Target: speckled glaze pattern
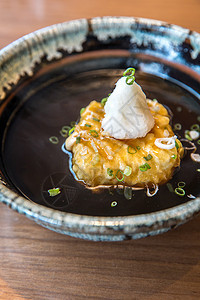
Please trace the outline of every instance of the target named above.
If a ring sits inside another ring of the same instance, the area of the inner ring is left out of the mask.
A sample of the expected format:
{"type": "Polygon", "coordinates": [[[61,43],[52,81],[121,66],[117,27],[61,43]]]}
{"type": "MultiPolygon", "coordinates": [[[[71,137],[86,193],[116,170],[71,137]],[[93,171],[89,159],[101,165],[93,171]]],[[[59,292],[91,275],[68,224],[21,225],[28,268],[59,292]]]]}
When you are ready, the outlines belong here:
{"type": "MultiPolygon", "coordinates": [[[[157,57],[181,64],[189,68],[199,76],[200,72],[200,65],[199,61],[200,53],[200,34],[182,28],[174,25],[170,25],[159,21],[126,17],[105,17],[101,18],[94,18],[90,20],[82,19],[55,25],[45,28],[30,34],[14,42],[0,51],[0,98],[2,102],[6,99],[7,94],[19,81],[24,75],[33,76],[35,65],[41,63],[43,56],[50,62],[54,60],[58,60],[62,58],[64,51],[68,55],[80,53],[84,51],[84,45],[90,37],[94,38],[100,43],[108,45],[114,39],[128,36],[131,43],[138,46],[134,51],[143,52],[150,55],[156,53],[157,57]],[[187,53],[187,60],[183,54],[182,53],[187,53]],[[183,46],[185,51],[181,50],[183,46]]],[[[0,185],[0,201],[6,204],[13,209],[33,220],[39,224],[54,231],[76,237],[97,241],[117,241],[129,239],[136,239],[165,232],[172,228],[184,223],[195,215],[200,211],[200,197],[186,203],[175,207],[154,213],[134,216],[118,217],[98,217],[73,214],[58,211],[39,205],[20,196],[6,187],[3,182],[0,185]]]]}

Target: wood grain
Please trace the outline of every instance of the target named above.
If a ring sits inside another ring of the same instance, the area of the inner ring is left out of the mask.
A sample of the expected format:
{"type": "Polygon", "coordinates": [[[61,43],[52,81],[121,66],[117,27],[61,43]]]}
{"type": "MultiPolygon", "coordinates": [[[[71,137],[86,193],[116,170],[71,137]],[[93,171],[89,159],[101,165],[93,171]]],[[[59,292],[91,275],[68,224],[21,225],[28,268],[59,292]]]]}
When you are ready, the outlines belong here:
{"type": "MultiPolygon", "coordinates": [[[[43,228],[14,212],[0,203],[0,299],[22,300],[27,299],[143,299],[200,299],[200,216],[175,230],[162,235],[141,240],[112,243],[97,243],[80,240],[60,235],[43,228]]],[[[106,1],[54,0],[0,0],[0,49],[23,35],[45,26],[64,21],[78,18],[108,15],[145,17],[162,20],[189,28],[200,32],[200,0],[177,0],[173,1],[143,0],[138,1],[130,0],[123,1],[114,0],[106,1]]]]}

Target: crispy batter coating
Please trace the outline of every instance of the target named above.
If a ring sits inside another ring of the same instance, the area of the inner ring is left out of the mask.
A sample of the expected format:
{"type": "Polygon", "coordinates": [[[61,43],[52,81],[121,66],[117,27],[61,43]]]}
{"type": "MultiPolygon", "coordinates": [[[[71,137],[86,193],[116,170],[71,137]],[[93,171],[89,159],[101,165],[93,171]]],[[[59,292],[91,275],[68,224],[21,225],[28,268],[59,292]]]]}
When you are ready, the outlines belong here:
{"type": "Polygon", "coordinates": [[[170,117],[165,107],[156,101],[147,100],[149,108],[155,120],[155,124],[151,131],[146,136],[142,138],[124,140],[120,140],[110,137],[101,127],[101,122],[104,116],[104,109],[99,102],[93,101],[89,104],[81,115],[80,121],[76,126],[74,132],[66,139],[66,149],[73,152],[73,156],[72,161],[73,169],[78,179],[82,181],[88,186],[93,187],[101,185],[112,185],[123,184],[129,186],[144,187],[145,185],[162,184],[166,182],[172,177],[174,169],[180,165],[180,159],[183,154],[183,148],[181,142],[177,139],[176,141],[179,147],[175,147],[169,150],[161,149],[157,147],[154,143],[157,138],[170,137],[175,136],[169,123],[170,117]],[[131,174],[128,176],[122,174],[125,170],[127,166],[131,168],[131,174]],[[146,171],[142,171],[140,167],[146,163],[150,166],[146,171]],[[144,159],[149,153],[153,157],[149,160],[144,159]]]}

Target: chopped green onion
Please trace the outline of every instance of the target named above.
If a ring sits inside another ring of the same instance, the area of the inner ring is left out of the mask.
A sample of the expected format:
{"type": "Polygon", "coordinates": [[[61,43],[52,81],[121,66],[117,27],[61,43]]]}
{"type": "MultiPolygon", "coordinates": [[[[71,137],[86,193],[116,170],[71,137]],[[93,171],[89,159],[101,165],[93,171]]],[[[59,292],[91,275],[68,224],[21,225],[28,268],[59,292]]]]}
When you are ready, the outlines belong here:
{"type": "Polygon", "coordinates": [[[174,159],[178,158],[177,157],[177,155],[173,154],[171,157],[174,159]]]}
{"type": "Polygon", "coordinates": [[[63,126],[61,130],[70,130],[71,127],[69,126],[63,126]]]}
{"type": "Polygon", "coordinates": [[[129,154],[135,154],[137,151],[134,147],[130,146],[128,146],[127,151],[129,154]]]}
{"type": "Polygon", "coordinates": [[[147,166],[147,169],[151,169],[150,165],[147,163],[144,164],[147,166]]]}
{"type": "Polygon", "coordinates": [[[116,173],[115,178],[120,182],[124,180],[124,173],[120,170],[119,169],[116,173]],[[120,178],[118,177],[119,173],[122,175],[122,178],[120,178]]]}
{"type": "Polygon", "coordinates": [[[91,127],[91,125],[89,124],[85,124],[85,127],[91,127]]]}
{"type": "Polygon", "coordinates": [[[73,127],[77,124],[75,123],[77,122],[73,121],[71,123],[70,121],[70,126],[73,127]]]}
{"type": "Polygon", "coordinates": [[[180,196],[184,196],[185,194],[185,193],[184,189],[183,189],[179,187],[175,189],[175,193],[180,196]]]}
{"type": "Polygon", "coordinates": [[[136,149],[139,150],[142,148],[140,146],[136,146],[136,149]]]}
{"type": "Polygon", "coordinates": [[[134,83],[135,79],[134,75],[133,77],[131,76],[127,76],[126,79],[126,84],[131,85],[134,83]]]}
{"type": "Polygon", "coordinates": [[[151,101],[155,102],[158,102],[156,98],[155,98],[151,101]]]}
{"type": "Polygon", "coordinates": [[[181,188],[185,187],[186,183],[184,182],[179,182],[178,185],[179,188],[181,188]]]}
{"type": "Polygon", "coordinates": [[[69,131],[69,136],[74,132],[75,128],[76,127],[72,127],[69,131]]]}
{"type": "Polygon", "coordinates": [[[200,138],[198,141],[197,139],[197,144],[199,144],[200,146],[200,138]]]}
{"type": "Polygon", "coordinates": [[[61,130],[60,133],[61,136],[66,137],[68,136],[68,130],[66,133],[61,130]]]}
{"type": "Polygon", "coordinates": [[[86,108],[81,108],[80,113],[80,115],[84,112],[86,108]]]}
{"type": "Polygon", "coordinates": [[[144,164],[140,166],[139,165],[139,169],[143,172],[148,171],[146,170],[151,169],[150,165],[147,163],[144,164]]]}
{"type": "Polygon", "coordinates": [[[167,185],[169,191],[173,193],[174,191],[173,187],[171,183],[167,183],[166,185],[167,185]]]}
{"type": "Polygon", "coordinates": [[[72,128],[69,126],[63,126],[60,132],[61,136],[66,137],[68,136],[69,130],[72,128]]]}
{"type": "Polygon", "coordinates": [[[182,125],[180,123],[176,123],[174,126],[174,130],[181,130],[182,129],[182,125]]]}
{"type": "Polygon", "coordinates": [[[97,131],[95,130],[90,130],[89,132],[91,136],[96,137],[100,136],[99,135],[97,131]]]}
{"type": "Polygon", "coordinates": [[[178,145],[177,141],[175,141],[175,145],[176,149],[179,149],[179,145],[178,145]]]}
{"type": "Polygon", "coordinates": [[[113,176],[113,170],[109,168],[107,168],[107,173],[109,176],[113,176]]]}
{"type": "Polygon", "coordinates": [[[198,139],[200,135],[200,131],[192,130],[190,131],[189,132],[190,138],[193,140],[197,140],[198,139]]]}
{"type": "Polygon", "coordinates": [[[48,190],[49,196],[53,197],[61,193],[60,188],[52,188],[54,189],[50,189],[48,190]]]}
{"type": "Polygon", "coordinates": [[[80,143],[81,137],[79,136],[77,137],[76,138],[76,144],[80,143]]]}
{"type": "Polygon", "coordinates": [[[117,206],[117,201],[113,201],[111,204],[111,207],[113,207],[117,206]]]}
{"type": "Polygon", "coordinates": [[[199,124],[194,124],[189,128],[192,130],[199,131],[200,129],[200,128],[199,124]]]}
{"type": "Polygon", "coordinates": [[[93,120],[99,122],[101,121],[97,118],[93,117],[93,120]]]}
{"type": "Polygon", "coordinates": [[[132,188],[131,187],[127,187],[127,185],[124,189],[124,196],[127,200],[131,200],[132,198],[132,188]]]}
{"type": "Polygon", "coordinates": [[[53,144],[58,144],[59,140],[56,136],[53,136],[49,138],[49,141],[53,144]]]}
{"type": "Polygon", "coordinates": [[[130,176],[132,172],[132,168],[130,166],[126,166],[126,167],[123,173],[124,173],[125,176],[130,176]]]}
{"type": "Polygon", "coordinates": [[[133,76],[135,73],[135,69],[131,67],[129,68],[128,68],[124,71],[123,75],[124,77],[129,76],[133,76]]]}
{"type": "Polygon", "coordinates": [[[192,138],[190,137],[189,130],[186,130],[185,133],[185,138],[189,140],[190,141],[192,141],[192,138]]]}
{"type": "Polygon", "coordinates": [[[102,99],[101,102],[101,106],[103,106],[104,107],[107,101],[108,97],[106,97],[102,99]]]}
{"type": "Polygon", "coordinates": [[[135,73],[135,69],[133,68],[129,68],[125,70],[123,74],[124,77],[126,77],[126,84],[131,85],[134,83],[135,79],[134,75],[135,73]]]}
{"type": "Polygon", "coordinates": [[[153,158],[151,154],[148,154],[146,157],[142,157],[147,161],[148,161],[152,159],[153,158]]]}

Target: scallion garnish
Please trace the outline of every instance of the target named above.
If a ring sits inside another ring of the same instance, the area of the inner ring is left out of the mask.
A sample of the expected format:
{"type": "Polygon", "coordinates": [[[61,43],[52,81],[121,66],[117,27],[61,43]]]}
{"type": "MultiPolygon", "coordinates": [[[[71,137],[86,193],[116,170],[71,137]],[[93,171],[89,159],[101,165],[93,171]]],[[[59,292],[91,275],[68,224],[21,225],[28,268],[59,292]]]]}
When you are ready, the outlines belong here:
{"type": "Polygon", "coordinates": [[[135,73],[135,69],[133,68],[128,68],[124,71],[123,76],[126,77],[126,84],[131,85],[134,83],[135,79],[134,75],[135,73]]]}
{"type": "Polygon", "coordinates": [[[148,171],[146,170],[151,169],[150,165],[147,163],[144,164],[140,166],[139,165],[139,169],[143,172],[148,171]]]}
{"type": "Polygon", "coordinates": [[[126,167],[123,173],[124,173],[125,176],[130,176],[132,172],[132,168],[130,166],[126,166],[126,167]]]}
{"type": "Polygon", "coordinates": [[[190,137],[189,130],[186,130],[185,133],[185,138],[189,140],[190,141],[192,141],[192,138],[190,137]]]}
{"type": "Polygon", "coordinates": [[[155,98],[151,101],[155,102],[158,102],[156,98],[155,98]]]}
{"type": "Polygon", "coordinates": [[[179,145],[178,145],[177,141],[175,141],[175,145],[176,149],[179,149],[179,145]]]}
{"type": "Polygon", "coordinates": [[[178,187],[180,188],[184,188],[186,184],[186,183],[182,181],[183,182],[178,182],[178,187]]]}
{"type": "Polygon", "coordinates": [[[79,136],[77,137],[76,138],[76,144],[80,143],[81,139],[81,137],[79,136]]]}
{"type": "Polygon", "coordinates": [[[75,128],[76,127],[72,127],[69,131],[68,135],[69,133],[69,136],[74,132],[75,128]]]}
{"type": "Polygon", "coordinates": [[[97,118],[93,117],[93,120],[99,122],[101,121],[97,118]]]}
{"type": "Polygon", "coordinates": [[[149,153],[146,157],[142,157],[147,161],[148,161],[152,159],[154,157],[150,154],[149,153]]]}
{"type": "Polygon", "coordinates": [[[66,137],[68,136],[69,130],[72,128],[69,126],[63,126],[60,132],[61,136],[66,137]]]}
{"type": "Polygon", "coordinates": [[[101,106],[103,106],[104,107],[107,101],[108,97],[106,97],[102,99],[101,102],[101,106]]]}
{"type": "Polygon", "coordinates": [[[193,140],[197,140],[198,139],[200,135],[200,131],[195,130],[191,130],[189,133],[189,134],[192,139],[193,140]]]}
{"type": "Polygon", "coordinates": [[[127,187],[127,185],[124,189],[124,196],[127,200],[131,200],[132,198],[132,188],[131,187],[127,187]]]}
{"type": "Polygon", "coordinates": [[[71,123],[70,121],[70,126],[73,127],[77,124],[75,123],[77,122],[73,121],[71,123]]]}
{"type": "Polygon", "coordinates": [[[80,112],[80,116],[85,110],[85,108],[81,108],[80,112]]]}
{"type": "Polygon", "coordinates": [[[174,191],[173,187],[171,183],[167,183],[166,185],[167,185],[169,191],[173,193],[174,193],[174,191]]]}
{"type": "Polygon", "coordinates": [[[111,207],[113,207],[117,206],[117,201],[113,201],[111,204],[111,207]]]}
{"type": "Polygon", "coordinates": [[[89,124],[85,124],[85,127],[91,127],[91,125],[89,124]]]}
{"type": "Polygon", "coordinates": [[[200,138],[198,141],[197,139],[197,144],[199,144],[200,146],[200,138]]]}
{"type": "Polygon", "coordinates": [[[64,131],[69,130],[70,130],[71,127],[69,126],[63,126],[61,130],[66,130],[64,131]]]}
{"type": "Polygon", "coordinates": [[[131,85],[134,83],[135,77],[133,76],[134,77],[130,76],[127,76],[126,79],[126,84],[131,85]]]}
{"type": "Polygon", "coordinates": [[[174,159],[178,158],[177,157],[177,155],[173,154],[171,157],[174,159]]]}
{"type": "Polygon", "coordinates": [[[192,130],[199,131],[200,129],[200,128],[199,124],[194,124],[189,128],[192,130]]]}
{"type": "Polygon", "coordinates": [[[124,173],[120,170],[119,169],[116,173],[115,178],[120,182],[124,180],[124,173]],[[120,178],[118,177],[119,175],[120,173],[122,177],[120,178]]]}
{"type": "Polygon", "coordinates": [[[179,187],[177,188],[176,188],[174,192],[179,196],[184,196],[185,194],[185,190],[179,187]]]}
{"type": "Polygon", "coordinates": [[[61,193],[60,188],[52,188],[54,189],[50,189],[48,190],[49,196],[53,197],[61,193]]]}
{"type": "Polygon", "coordinates": [[[49,141],[53,144],[58,144],[59,141],[57,137],[55,136],[53,136],[49,138],[49,141]]]}
{"type": "Polygon", "coordinates": [[[100,136],[99,135],[97,131],[95,130],[90,130],[89,132],[91,136],[96,137],[100,136]]]}
{"type": "Polygon", "coordinates": [[[113,176],[113,170],[109,168],[107,168],[107,173],[109,176],[113,176]]]}
{"type": "Polygon", "coordinates": [[[137,151],[135,148],[129,145],[127,149],[127,152],[130,154],[135,154],[137,151]]]}
{"type": "Polygon", "coordinates": [[[174,130],[181,130],[182,129],[182,125],[180,123],[176,123],[174,126],[174,130]]]}
{"type": "Polygon", "coordinates": [[[142,148],[140,146],[136,146],[136,149],[139,150],[142,148]]]}
{"type": "Polygon", "coordinates": [[[135,73],[135,69],[131,67],[130,67],[126,69],[123,74],[124,77],[131,76],[133,76],[135,73]]]}

